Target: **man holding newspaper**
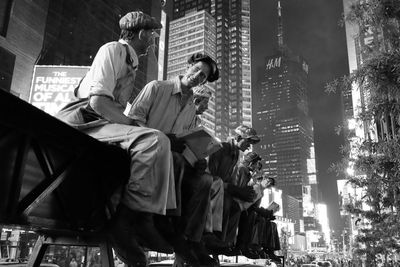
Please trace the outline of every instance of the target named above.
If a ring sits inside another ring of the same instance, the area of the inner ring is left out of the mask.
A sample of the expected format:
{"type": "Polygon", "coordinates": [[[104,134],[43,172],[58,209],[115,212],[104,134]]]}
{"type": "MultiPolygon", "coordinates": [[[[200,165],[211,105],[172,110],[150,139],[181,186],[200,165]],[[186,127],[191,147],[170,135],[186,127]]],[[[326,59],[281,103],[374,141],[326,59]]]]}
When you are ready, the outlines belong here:
{"type": "Polygon", "coordinates": [[[174,247],[174,251],[188,263],[195,266],[202,265],[217,265],[216,261],[207,255],[202,248],[200,242],[203,232],[210,201],[209,196],[213,178],[203,172],[207,165],[203,160],[198,160],[192,155],[193,161],[188,161],[187,157],[189,152],[186,148],[192,138],[187,134],[200,135],[207,139],[205,130],[193,131],[198,125],[197,112],[197,107],[204,109],[206,99],[195,103],[193,93],[193,88],[209,82],[215,82],[219,77],[219,72],[216,62],[206,55],[199,53],[195,53],[188,60],[188,67],[185,74],[168,81],[152,81],[144,87],[132,104],[127,106],[124,114],[134,120],[139,125],[159,130],[166,134],[170,140],[173,160],[177,209],[168,211],[169,217],[161,216],[157,218],[163,233],[168,242],[174,247]],[[171,231],[174,227],[176,231],[171,231]]]}

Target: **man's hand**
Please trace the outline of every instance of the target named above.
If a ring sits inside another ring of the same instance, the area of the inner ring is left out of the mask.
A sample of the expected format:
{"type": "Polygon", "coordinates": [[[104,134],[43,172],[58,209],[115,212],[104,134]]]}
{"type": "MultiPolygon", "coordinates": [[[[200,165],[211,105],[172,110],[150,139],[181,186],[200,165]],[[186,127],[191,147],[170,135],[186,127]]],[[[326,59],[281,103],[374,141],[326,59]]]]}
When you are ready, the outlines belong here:
{"type": "Polygon", "coordinates": [[[197,173],[202,174],[204,173],[207,167],[207,160],[205,159],[201,159],[196,162],[195,163],[194,167],[197,173]]]}
{"type": "Polygon", "coordinates": [[[175,134],[167,134],[168,139],[169,138],[171,146],[171,151],[177,152],[178,153],[182,153],[185,148],[185,144],[182,140],[177,138],[175,134]]]}
{"type": "Polygon", "coordinates": [[[241,200],[247,202],[252,202],[256,196],[256,194],[254,190],[251,186],[240,187],[230,184],[228,184],[227,191],[233,196],[240,199],[241,200]]]}

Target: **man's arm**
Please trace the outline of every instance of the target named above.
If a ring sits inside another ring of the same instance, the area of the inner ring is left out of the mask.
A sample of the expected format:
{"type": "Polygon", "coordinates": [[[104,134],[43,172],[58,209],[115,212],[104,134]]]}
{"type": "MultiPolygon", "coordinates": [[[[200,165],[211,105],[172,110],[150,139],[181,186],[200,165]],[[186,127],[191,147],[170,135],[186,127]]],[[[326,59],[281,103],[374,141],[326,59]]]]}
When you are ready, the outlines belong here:
{"type": "Polygon", "coordinates": [[[157,96],[158,81],[152,81],[145,86],[140,92],[138,96],[135,99],[132,104],[128,104],[126,110],[125,108],[124,114],[131,119],[134,120],[137,125],[141,126],[146,127],[149,114],[151,108],[157,96]]]}
{"type": "Polygon", "coordinates": [[[121,106],[110,98],[110,97],[102,95],[95,95],[90,97],[90,105],[94,111],[100,115],[105,119],[113,123],[117,123],[131,125],[135,125],[135,124],[134,120],[128,117],[123,114],[123,110],[121,106]]]}

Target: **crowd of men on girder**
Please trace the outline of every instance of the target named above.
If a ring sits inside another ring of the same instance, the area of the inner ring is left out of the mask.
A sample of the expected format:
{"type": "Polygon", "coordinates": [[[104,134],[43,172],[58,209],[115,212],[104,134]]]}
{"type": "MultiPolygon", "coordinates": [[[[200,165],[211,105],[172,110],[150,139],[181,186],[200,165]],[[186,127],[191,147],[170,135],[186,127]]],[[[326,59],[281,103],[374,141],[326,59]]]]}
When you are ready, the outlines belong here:
{"type": "Polygon", "coordinates": [[[136,11],[124,15],[119,22],[121,32],[119,40],[104,44],[98,51],[88,72],[74,92],[79,100],[69,104],[58,113],[57,117],[72,126],[101,141],[112,143],[126,149],[130,156],[130,178],[125,186],[116,212],[110,222],[107,230],[110,241],[118,257],[128,265],[137,266],[147,266],[144,249],[167,253],[175,252],[177,258],[192,266],[219,266],[218,258],[208,255],[243,255],[250,258],[264,258],[281,261],[273,252],[280,249],[279,239],[273,214],[278,210],[279,206],[271,210],[261,208],[260,204],[264,189],[274,185],[275,181],[262,173],[260,156],[253,152],[242,155],[250,146],[260,141],[255,129],[242,125],[236,128],[234,136],[223,142],[219,150],[191,166],[182,155],[186,143],[177,136],[199,126],[201,122],[200,116],[208,107],[211,91],[203,85],[207,82],[213,82],[219,79],[219,72],[216,62],[207,55],[198,52],[189,57],[186,73],[171,80],[150,82],[133,98],[135,76],[139,61],[138,56],[145,54],[158,35],[156,31],[162,27],[159,21],[142,12],[136,11]]]}

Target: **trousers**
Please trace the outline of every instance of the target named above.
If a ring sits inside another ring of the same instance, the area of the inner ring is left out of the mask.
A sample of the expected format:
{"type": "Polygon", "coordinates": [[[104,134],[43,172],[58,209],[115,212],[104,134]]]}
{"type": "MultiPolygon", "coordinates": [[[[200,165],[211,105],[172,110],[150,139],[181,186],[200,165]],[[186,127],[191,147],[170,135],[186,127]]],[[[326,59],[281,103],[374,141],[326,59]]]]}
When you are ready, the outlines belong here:
{"type": "Polygon", "coordinates": [[[89,135],[103,142],[115,144],[128,151],[131,159],[130,168],[130,178],[122,193],[121,202],[128,207],[133,210],[165,215],[167,209],[176,209],[176,203],[175,183],[173,171],[173,165],[169,139],[160,131],[153,129],[120,124],[110,123],[82,130],[89,135]]]}

